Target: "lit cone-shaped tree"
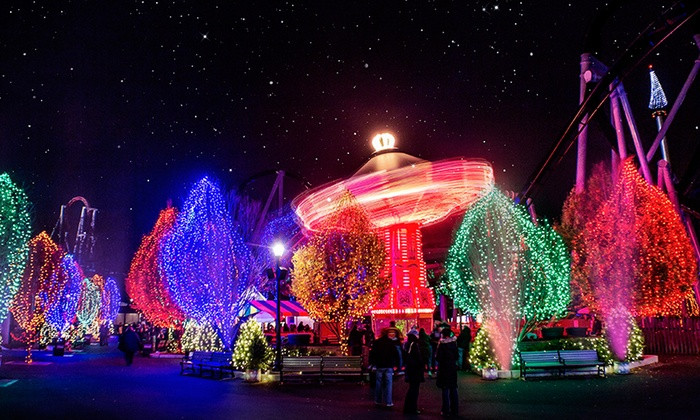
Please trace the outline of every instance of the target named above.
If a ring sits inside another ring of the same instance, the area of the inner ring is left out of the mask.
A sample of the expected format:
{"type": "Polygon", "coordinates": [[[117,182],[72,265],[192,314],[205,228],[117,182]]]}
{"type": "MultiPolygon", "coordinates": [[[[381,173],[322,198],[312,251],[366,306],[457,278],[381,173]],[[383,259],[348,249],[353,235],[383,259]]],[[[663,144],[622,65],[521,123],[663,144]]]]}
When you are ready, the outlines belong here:
{"type": "Polygon", "coordinates": [[[58,332],[63,334],[74,320],[76,316],[81,289],[81,284],[84,278],[82,270],[71,254],[63,254],[60,264],[51,276],[51,283],[60,284],[64,285],[59,295],[59,299],[47,309],[46,318],[47,322],[58,332]]]}
{"type": "Polygon", "coordinates": [[[133,301],[132,306],[143,314],[145,318],[155,326],[164,327],[170,327],[180,324],[184,321],[184,314],[172,298],[165,278],[159,266],[160,256],[160,244],[174,227],[177,215],[177,210],[171,206],[161,211],[151,232],[143,238],[140,246],[132,260],[129,274],[125,282],[126,292],[133,301]]]}
{"type": "Polygon", "coordinates": [[[598,163],[593,169],[583,192],[577,194],[574,188],[570,192],[563,206],[561,222],[557,229],[564,239],[571,253],[571,271],[572,309],[577,310],[585,306],[595,307],[595,297],[589,281],[588,269],[586,265],[587,255],[584,236],[586,224],[597,216],[600,209],[610,196],[613,188],[612,175],[603,163],[598,163]]]}
{"type": "Polygon", "coordinates": [[[39,331],[43,324],[46,310],[59,300],[62,289],[65,284],[52,282],[54,272],[59,268],[63,252],[57,244],[53,242],[46,232],[42,232],[29,242],[29,260],[23,273],[20,286],[10,306],[10,310],[14,318],[24,331],[24,339],[30,346],[39,339],[39,331]]]}
{"type": "Polygon", "coordinates": [[[563,314],[570,299],[569,277],[569,259],[562,239],[548,224],[535,225],[523,207],[516,205],[495,188],[476,203],[468,210],[449,250],[446,265],[446,278],[441,286],[446,295],[452,297],[456,306],[473,315],[482,314],[497,361],[503,369],[510,369],[515,344],[529,331],[541,322],[563,314]]]}
{"type": "Polygon", "coordinates": [[[390,287],[390,279],[380,276],[385,256],[385,249],[382,240],[373,230],[367,215],[350,193],[346,192],[339,200],[336,212],[327,218],[322,228],[312,234],[307,244],[296,251],[292,259],[294,269],[291,290],[293,294],[315,320],[330,323],[331,327],[337,326],[335,333],[340,341],[342,351],[347,351],[347,322],[359,319],[369,312],[370,308],[382,299],[390,287]]]}
{"type": "Polygon", "coordinates": [[[19,288],[29,252],[28,243],[31,237],[31,228],[29,211],[30,205],[26,195],[23,190],[13,183],[8,174],[2,173],[0,177],[0,323],[6,319],[10,303],[19,288]]]}
{"type": "Polygon", "coordinates": [[[254,320],[248,320],[242,325],[237,337],[233,355],[233,364],[237,369],[256,370],[268,370],[274,361],[275,354],[271,347],[268,345],[262,330],[260,323],[254,320]]]}
{"type": "Polygon", "coordinates": [[[223,196],[219,187],[205,176],[192,188],[172,231],[162,242],[161,266],[166,277],[171,296],[186,316],[192,318],[201,324],[205,323],[211,325],[227,348],[231,347],[232,328],[236,318],[240,311],[247,302],[243,297],[248,295],[251,287],[250,278],[247,271],[248,249],[233,226],[225,206],[223,196]]]}

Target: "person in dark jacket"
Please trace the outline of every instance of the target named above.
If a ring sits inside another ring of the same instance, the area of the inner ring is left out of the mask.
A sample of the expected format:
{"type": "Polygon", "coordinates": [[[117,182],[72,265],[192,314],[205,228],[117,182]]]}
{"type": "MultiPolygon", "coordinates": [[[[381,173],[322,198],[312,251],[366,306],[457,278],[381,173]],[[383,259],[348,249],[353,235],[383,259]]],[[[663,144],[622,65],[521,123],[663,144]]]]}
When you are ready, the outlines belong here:
{"type": "Polygon", "coordinates": [[[471,331],[468,326],[464,326],[461,331],[457,339],[457,345],[459,354],[458,365],[461,370],[467,370],[470,368],[468,359],[471,340],[471,331]]]}
{"type": "Polygon", "coordinates": [[[376,368],[375,393],[375,403],[379,406],[384,404],[388,407],[393,407],[392,393],[393,391],[393,378],[394,368],[398,366],[398,355],[395,344],[396,334],[393,330],[385,329],[382,333],[381,337],[373,342],[372,348],[370,354],[370,364],[376,368]]]}
{"type": "Polygon", "coordinates": [[[430,336],[426,332],[424,328],[420,328],[418,337],[419,341],[419,347],[421,351],[423,358],[428,367],[428,375],[432,377],[432,372],[430,364],[433,356],[432,348],[430,340],[430,336]]]}
{"type": "Polygon", "coordinates": [[[359,331],[356,324],[354,324],[349,334],[348,345],[351,351],[351,356],[357,356],[362,354],[363,336],[363,332],[359,331]]]}
{"type": "Polygon", "coordinates": [[[444,416],[458,416],[457,371],[458,350],[455,338],[450,328],[444,328],[441,333],[442,337],[437,346],[436,355],[436,359],[438,366],[436,385],[442,389],[442,409],[441,414],[444,416]]]}
{"type": "Polygon", "coordinates": [[[424,381],[424,372],[425,360],[421,351],[417,331],[411,331],[407,336],[406,354],[405,359],[406,374],[405,378],[409,385],[405,398],[403,410],[405,414],[420,414],[418,407],[418,398],[420,383],[424,381]]]}
{"type": "Polygon", "coordinates": [[[134,327],[129,326],[122,334],[119,340],[119,344],[118,348],[124,353],[127,367],[133,363],[133,358],[135,353],[140,349],[141,343],[138,335],[133,328],[134,327]]]}

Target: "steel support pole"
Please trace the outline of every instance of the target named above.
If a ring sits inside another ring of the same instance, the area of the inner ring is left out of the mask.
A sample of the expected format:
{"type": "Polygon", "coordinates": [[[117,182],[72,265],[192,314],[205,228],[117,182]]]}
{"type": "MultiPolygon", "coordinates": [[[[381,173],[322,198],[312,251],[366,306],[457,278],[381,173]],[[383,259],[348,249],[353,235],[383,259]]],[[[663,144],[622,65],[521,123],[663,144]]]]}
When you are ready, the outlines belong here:
{"type": "Polygon", "coordinates": [[[617,86],[618,95],[626,117],[633,141],[640,163],[641,170],[644,177],[649,184],[653,182],[651,174],[641,141],[634,117],[622,83],[617,86]]]}
{"type": "Polygon", "coordinates": [[[620,104],[617,92],[614,88],[613,83],[610,86],[611,91],[610,100],[613,125],[615,129],[618,146],[618,155],[620,160],[623,161],[627,156],[626,146],[624,132],[624,128],[620,111],[620,104]]]}

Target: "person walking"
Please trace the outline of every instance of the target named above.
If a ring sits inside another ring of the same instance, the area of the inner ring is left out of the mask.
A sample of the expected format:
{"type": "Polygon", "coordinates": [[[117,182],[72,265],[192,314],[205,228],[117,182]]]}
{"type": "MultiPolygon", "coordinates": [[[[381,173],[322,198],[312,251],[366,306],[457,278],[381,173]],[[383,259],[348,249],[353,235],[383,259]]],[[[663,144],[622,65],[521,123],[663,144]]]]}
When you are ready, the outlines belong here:
{"type": "Polygon", "coordinates": [[[124,352],[126,364],[129,367],[133,362],[134,353],[140,349],[141,343],[138,335],[132,326],[128,326],[125,330],[120,337],[118,349],[124,352]]]}
{"type": "Polygon", "coordinates": [[[409,387],[405,398],[403,410],[404,414],[420,414],[418,407],[418,398],[420,383],[425,381],[424,374],[425,360],[421,351],[419,342],[418,331],[413,330],[407,334],[407,339],[405,363],[406,371],[405,377],[409,387]]]}
{"type": "Polygon", "coordinates": [[[458,351],[455,337],[450,328],[444,328],[441,333],[442,337],[437,345],[436,356],[438,367],[436,385],[442,389],[442,406],[441,415],[446,417],[458,415],[457,375],[457,369],[458,351]]]}
{"type": "Polygon", "coordinates": [[[398,364],[398,355],[395,344],[396,336],[396,332],[390,329],[382,330],[381,337],[373,342],[372,348],[370,352],[370,364],[376,368],[375,391],[375,405],[380,406],[393,407],[392,392],[393,394],[393,379],[394,369],[398,364]]]}
{"type": "Polygon", "coordinates": [[[468,359],[471,340],[471,331],[468,326],[464,326],[461,331],[457,338],[458,356],[458,365],[463,372],[470,369],[469,357],[468,359]]]}

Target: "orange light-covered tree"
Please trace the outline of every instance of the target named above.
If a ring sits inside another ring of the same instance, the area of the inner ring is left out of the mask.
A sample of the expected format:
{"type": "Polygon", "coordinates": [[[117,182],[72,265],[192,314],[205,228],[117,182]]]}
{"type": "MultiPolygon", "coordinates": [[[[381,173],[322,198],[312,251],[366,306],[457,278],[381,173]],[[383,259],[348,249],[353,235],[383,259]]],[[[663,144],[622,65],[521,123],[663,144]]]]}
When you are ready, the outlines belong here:
{"type": "Polygon", "coordinates": [[[379,275],[384,263],[385,251],[383,242],[374,230],[365,212],[350,193],[346,192],[339,200],[335,212],[325,220],[321,229],[312,233],[306,245],[297,250],[292,259],[293,267],[292,292],[315,320],[329,323],[334,327],[343,351],[347,351],[347,323],[359,319],[369,312],[370,308],[384,297],[390,286],[390,280],[379,275]]]}

